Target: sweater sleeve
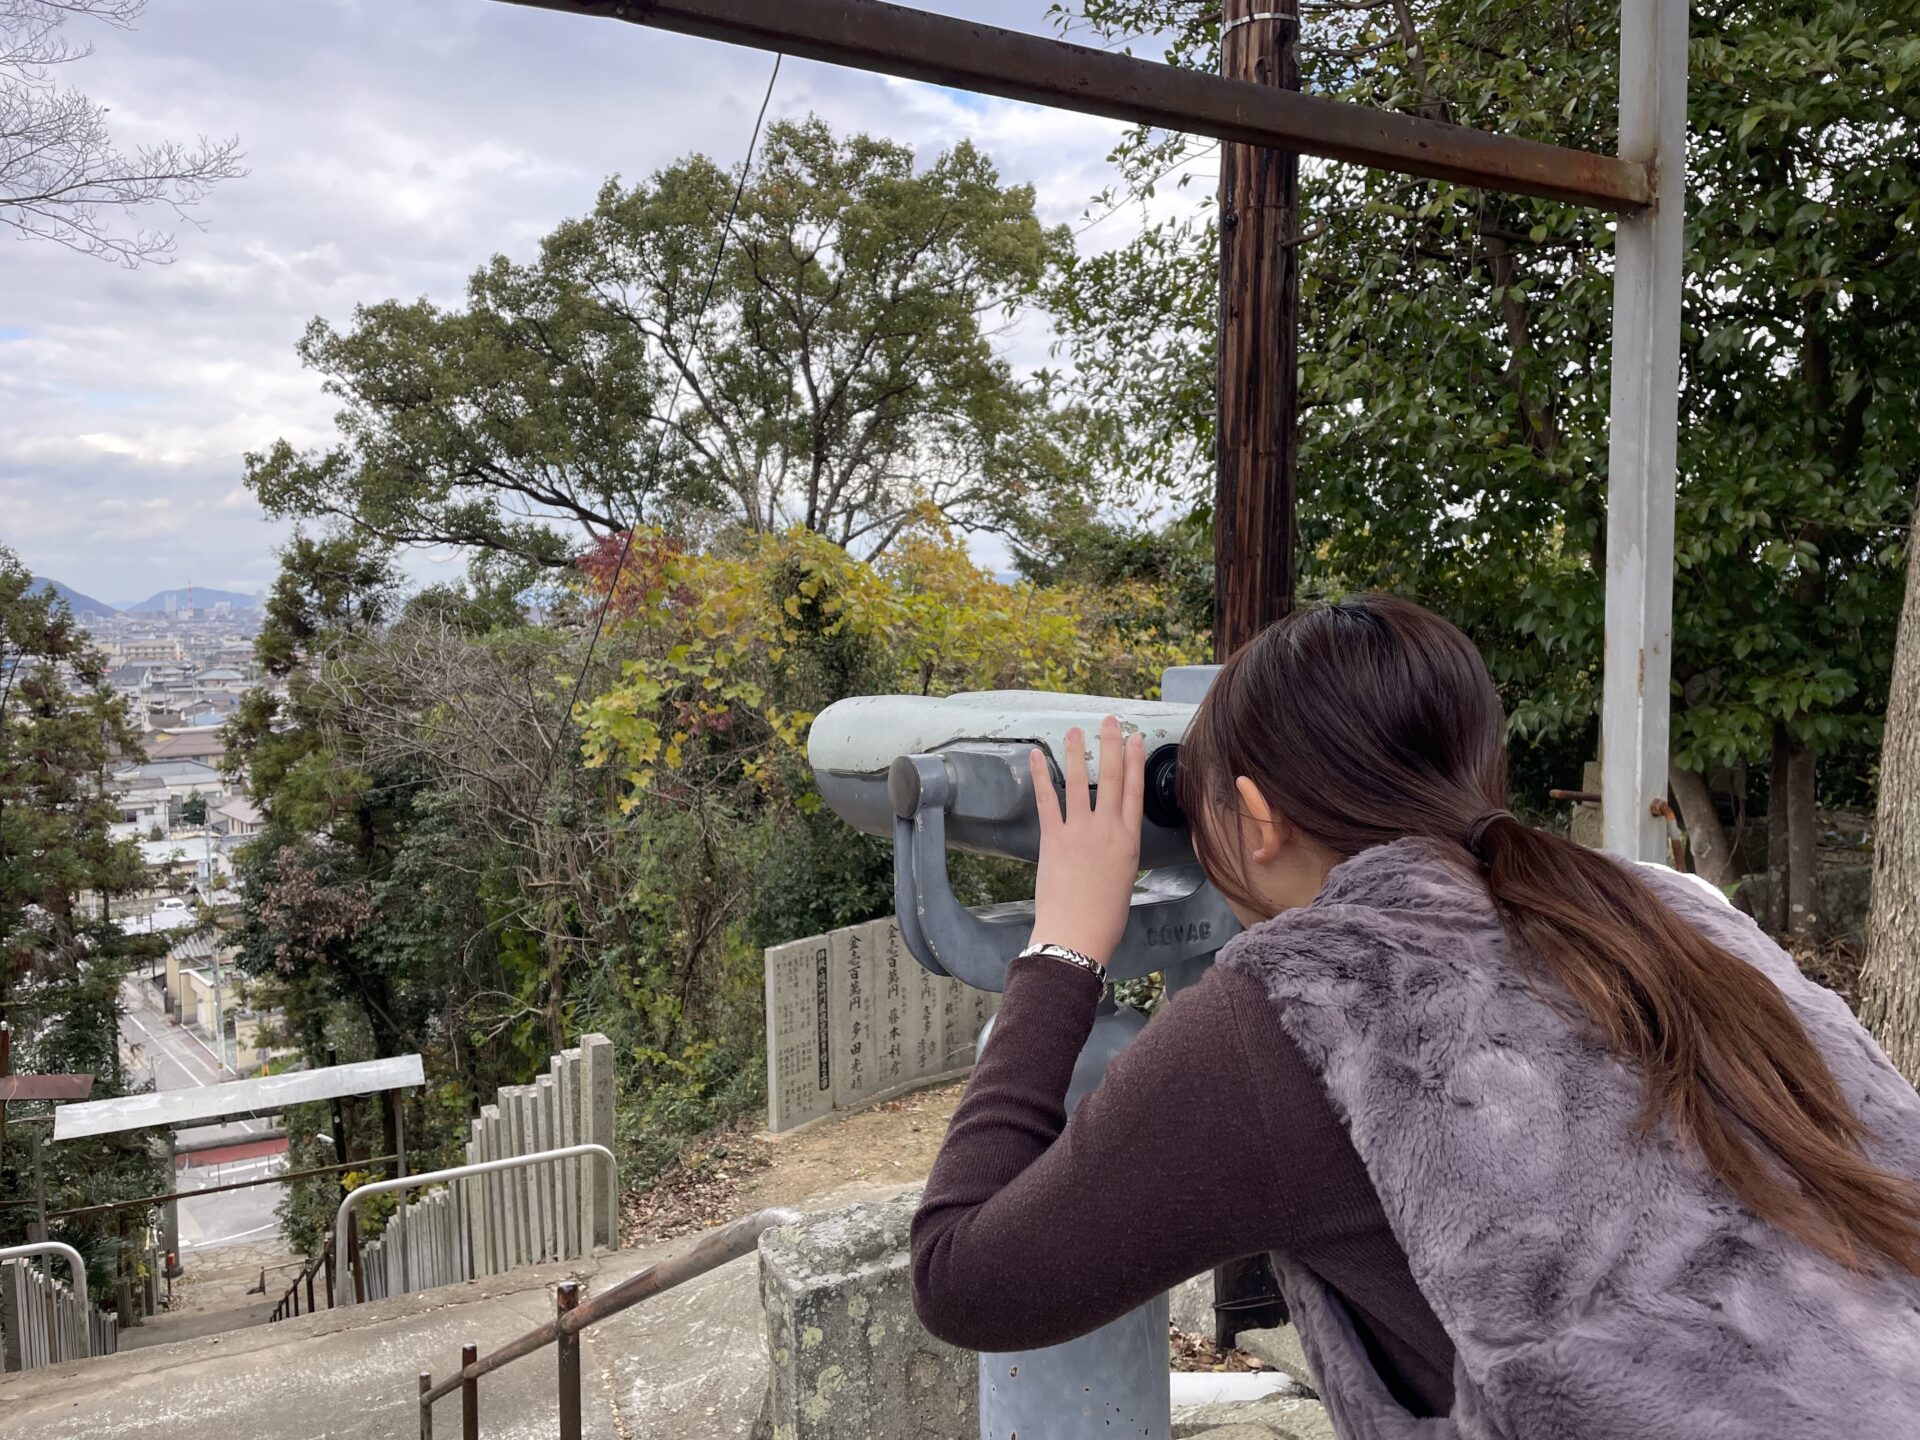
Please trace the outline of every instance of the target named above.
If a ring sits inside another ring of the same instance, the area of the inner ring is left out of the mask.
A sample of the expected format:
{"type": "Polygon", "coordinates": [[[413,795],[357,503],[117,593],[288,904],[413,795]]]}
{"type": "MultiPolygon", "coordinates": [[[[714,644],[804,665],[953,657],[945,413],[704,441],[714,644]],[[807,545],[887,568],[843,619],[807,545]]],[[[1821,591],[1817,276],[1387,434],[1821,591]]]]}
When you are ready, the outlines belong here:
{"type": "Polygon", "coordinates": [[[1063,1106],[1075,1059],[1090,1029],[1100,988],[1092,976],[1043,957],[1012,966],[1002,1008],[930,1178],[912,1230],[916,1307],[930,1331],[953,1344],[984,1351],[1024,1350],[1062,1342],[1106,1323],[1217,1263],[1287,1244],[1287,1198],[1273,1182],[1277,1155],[1261,1111],[1285,1097],[1257,1095],[1227,988],[1212,974],[1168,1003],[1068,1120],[1063,1106]]]}

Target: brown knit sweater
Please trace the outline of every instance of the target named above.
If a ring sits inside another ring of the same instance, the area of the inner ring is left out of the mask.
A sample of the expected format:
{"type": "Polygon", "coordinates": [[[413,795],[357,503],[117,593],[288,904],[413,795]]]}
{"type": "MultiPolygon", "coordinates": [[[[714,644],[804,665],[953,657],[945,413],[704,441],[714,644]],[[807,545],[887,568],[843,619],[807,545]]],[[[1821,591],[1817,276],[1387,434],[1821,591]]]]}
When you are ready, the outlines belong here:
{"type": "Polygon", "coordinates": [[[1443,1415],[1452,1407],[1453,1346],[1419,1291],[1348,1134],[1254,978],[1217,968],[1166,1005],[1066,1124],[1064,1100],[1075,1059],[1090,1030],[1101,987],[1092,976],[1057,961],[1035,957],[1013,963],[998,1018],[928,1182],[911,1237],[916,1306],[929,1331],[955,1345],[994,1352],[1039,1348],[1088,1332],[1218,1263],[1269,1250],[1282,1250],[1321,1276],[1344,1300],[1376,1366],[1396,1397],[1416,1415],[1443,1415]]]}

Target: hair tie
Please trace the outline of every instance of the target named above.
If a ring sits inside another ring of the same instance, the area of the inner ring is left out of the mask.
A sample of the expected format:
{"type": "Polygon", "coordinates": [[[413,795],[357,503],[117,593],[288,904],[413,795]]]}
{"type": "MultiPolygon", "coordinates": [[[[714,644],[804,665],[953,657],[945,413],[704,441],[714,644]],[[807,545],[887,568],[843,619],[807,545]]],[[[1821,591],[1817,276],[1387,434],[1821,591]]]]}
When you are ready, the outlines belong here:
{"type": "Polygon", "coordinates": [[[1466,832],[1463,843],[1466,849],[1483,860],[1487,859],[1480,848],[1487,829],[1495,822],[1501,820],[1510,820],[1514,818],[1508,810],[1498,809],[1484,813],[1473,822],[1466,832]]]}

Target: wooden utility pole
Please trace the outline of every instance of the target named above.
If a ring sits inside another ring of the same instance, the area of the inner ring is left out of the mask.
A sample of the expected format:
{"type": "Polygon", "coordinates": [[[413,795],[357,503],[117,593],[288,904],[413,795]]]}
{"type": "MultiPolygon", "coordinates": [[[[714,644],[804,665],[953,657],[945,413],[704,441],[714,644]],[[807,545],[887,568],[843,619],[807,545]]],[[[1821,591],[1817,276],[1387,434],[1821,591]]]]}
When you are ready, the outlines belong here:
{"type": "MultiPolygon", "coordinates": [[[[1292,608],[1295,587],[1298,330],[1298,155],[1294,152],[1223,142],[1220,165],[1220,288],[1214,638],[1215,659],[1223,661],[1292,608]]],[[[1224,0],[1220,57],[1224,78],[1298,91],[1298,0],[1224,0]]]]}
{"type": "MultiPolygon", "coordinates": [[[[1298,153],[1237,143],[1221,144],[1219,201],[1220,269],[1214,618],[1214,659],[1224,661],[1292,608],[1295,594],[1299,252],[1298,153]]],[[[1298,91],[1298,0],[1224,0],[1220,49],[1222,78],[1298,91]]],[[[1215,1343],[1230,1347],[1240,1330],[1278,1326],[1288,1318],[1269,1261],[1261,1255],[1221,1265],[1214,1274],[1215,1343]]]]}

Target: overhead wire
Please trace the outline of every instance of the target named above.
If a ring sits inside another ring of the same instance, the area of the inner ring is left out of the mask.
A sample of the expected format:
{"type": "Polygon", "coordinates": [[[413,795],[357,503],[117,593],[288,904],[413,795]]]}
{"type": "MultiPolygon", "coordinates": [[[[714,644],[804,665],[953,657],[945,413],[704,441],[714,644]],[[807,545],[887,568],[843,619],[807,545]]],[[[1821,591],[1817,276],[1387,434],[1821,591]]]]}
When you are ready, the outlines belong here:
{"type": "MultiPolygon", "coordinates": [[[[777,52],[717,244],[701,299],[694,312],[692,328],[696,336],[714,294],[785,56],[777,52]]],[[[563,734],[573,713],[604,630],[606,618],[616,596],[620,578],[631,555],[638,524],[636,520],[628,525],[620,552],[595,617],[587,651],[577,671],[561,720],[563,734]]],[[[675,381],[655,436],[651,465],[657,466],[664,451],[665,440],[684,385],[684,368],[676,367],[675,381]]],[[[540,789],[544,792],[551,780],[561,746],[555,746],[548,758],[547,773],[540,789]]]]}

